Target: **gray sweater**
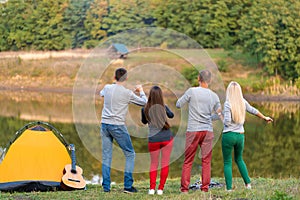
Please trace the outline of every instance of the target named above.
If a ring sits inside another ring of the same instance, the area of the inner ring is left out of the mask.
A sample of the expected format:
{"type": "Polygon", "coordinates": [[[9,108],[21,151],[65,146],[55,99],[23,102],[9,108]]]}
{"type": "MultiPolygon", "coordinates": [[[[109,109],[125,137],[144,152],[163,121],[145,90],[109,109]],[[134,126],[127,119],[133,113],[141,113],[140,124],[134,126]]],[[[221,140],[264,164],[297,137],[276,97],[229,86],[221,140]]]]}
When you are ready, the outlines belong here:
{"type": "Polygon", "coordinates": [[[216,93],[215,93],[209,89],[201,87],[192,87],[187,90],[183,96],[179,98],[176,104],[176,108],[181,108],[184,104],[188,103],[189,107],[189,111],[188,120],[187,131],[189,132],[202,131],[213,131],[212,120],[212,114],[218,110],[221,106],[219,98],[216,93]]]}
{"type": "Polygon", "coordinates": [[[123,125],[125,124],[125,120],[128,110],[128,105],[131,103],[141,106],[144,106],[147,102],[147,98],[144,92],[140,92],[140,97],[134,94],[134,92],[130,90],[125,88],[124,86],[116,84],[107,84],[100,92],[100,96],[104,97],[103,109],[102,112],[102,118],[101,123],[117,125],[123,125]]]}
{"type": "MultiPolygon", "coordinates": [[[[223,133],[228,132],[233,132],[244,133],[244,131],[243,122],[242,124],[236,123],[232,120],[231,107],[231,106],[228,101],[225,101],[224,106],[224,111],[223,109],[224,115],[224,122],[223,120],[224,126],[223,133]]],[[[253,107],[244,99],[245,104],[246,108],[246,111],[254,115],[257,115],[258,111],[258,110],[253,107]]]]}

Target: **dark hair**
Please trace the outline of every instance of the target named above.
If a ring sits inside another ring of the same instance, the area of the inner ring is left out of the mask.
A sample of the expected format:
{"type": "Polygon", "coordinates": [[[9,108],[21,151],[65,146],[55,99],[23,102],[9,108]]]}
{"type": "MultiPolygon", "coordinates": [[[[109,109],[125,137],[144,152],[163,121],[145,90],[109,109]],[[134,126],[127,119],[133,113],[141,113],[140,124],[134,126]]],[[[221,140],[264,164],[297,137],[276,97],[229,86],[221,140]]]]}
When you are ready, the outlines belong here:
{"type": "Polygon", "coordinates": [[[211,79],[211,72],[208,70],[201,70],[199,73],[199,78],[200,82],[203,82],[210,83],[211,79]]]}
{"type": "Polygon", "coordinates": [[[124,68],[118,68],[115,72],[115,79],[120,82],[122,82],[126,80],[127,76],[127,70],[124,68]]]}
{"type": "Polygon", "coordinates": [[[144,110],[146,118],[149,123],[150,124],[158,128],[166,130],[170,128],[170,126],[168,122],[167,121],[167,117],[161,88],[158,86],[153,86],[150,91],[149,97],[146,105],[144,110]]]}

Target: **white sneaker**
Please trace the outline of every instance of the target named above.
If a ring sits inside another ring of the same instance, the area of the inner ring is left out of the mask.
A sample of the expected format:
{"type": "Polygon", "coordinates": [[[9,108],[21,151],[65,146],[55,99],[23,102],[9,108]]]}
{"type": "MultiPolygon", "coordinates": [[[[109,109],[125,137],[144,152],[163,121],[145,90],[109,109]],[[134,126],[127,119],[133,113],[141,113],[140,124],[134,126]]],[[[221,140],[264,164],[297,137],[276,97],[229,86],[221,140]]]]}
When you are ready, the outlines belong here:
{"type": "Polygon", "coordinates": [[[162,195],[163,194],[163,190],[157,190],[157,194],[160,195],[162,195]]]}
{"type": "Polygon", "coordinates": [[[251,184],[249,183],[250,184],[246,184],[246,188],[250,190],[251,188],[251,184]]]}
{"type": "Polygon", "coordinates": [[[148,193],[150,195],[154,195],[155,194],[155,190],[154,189],[150,189],[148,193]]]}

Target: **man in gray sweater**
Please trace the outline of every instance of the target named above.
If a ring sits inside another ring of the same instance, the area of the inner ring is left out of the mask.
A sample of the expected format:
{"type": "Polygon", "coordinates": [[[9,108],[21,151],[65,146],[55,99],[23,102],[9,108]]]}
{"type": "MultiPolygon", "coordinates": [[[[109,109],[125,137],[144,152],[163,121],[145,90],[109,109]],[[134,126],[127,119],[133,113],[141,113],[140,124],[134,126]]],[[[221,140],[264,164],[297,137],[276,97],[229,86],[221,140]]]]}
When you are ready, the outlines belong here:
{"type": "Polygon", "coordinates": [[[187,90],[183,96],[179,98],[176,104],[176,108],[180,108],[187,103],[189,109],[187,129],[186,135],[185,152],[185,158],[182,169],[181,184],[181,192],[186,193],[189,189],[191,171],[194,159],[198,146],[198,144],[201,148],[202,164],[202,182],[201,191],[208,192],[210,182],[211,170],[212,143],[214,138],[212,122],[212,115],[217,112],[220,117],[221,115],[221,106],[220,101],[216,93],[207,88],[211,80],[211,72],[207,70],[203,70],[199,72],[198,80],[199,82],[199,87],[192,87],[187,90]]]}
{"type": "Polygon", "coordinates": [[[125,68],[120,68],[115,71],[115,76],[116,84],[108,84],[101,90],[100,94],[104,99],[102,114],[101,127],[102,149],[102,170],[103,182],[102,184],[104,192],[110,192],[110,185],[111,183],[110,174],[112,158],[112,154],[113,140],[115,139],[117,143],[123,151],[126,158],[125,170],[124,175],[124,193],[130,193],[137,192],[136,188],[133,187],[133,175],[135,154],[134,149],[132,145],[131,139],[126,126],[125,121],[126,115],[128,111],[128,105],[131,103],[141,106],[144,106],[147,102],[147,98],[144,92],[142,87],[140,85],[135,88],[137,93],[138,91],[140,96],[135,95],[133,91],[127,89],[123,86],[124,82],[127,78],[127,72],[125,68]]]}

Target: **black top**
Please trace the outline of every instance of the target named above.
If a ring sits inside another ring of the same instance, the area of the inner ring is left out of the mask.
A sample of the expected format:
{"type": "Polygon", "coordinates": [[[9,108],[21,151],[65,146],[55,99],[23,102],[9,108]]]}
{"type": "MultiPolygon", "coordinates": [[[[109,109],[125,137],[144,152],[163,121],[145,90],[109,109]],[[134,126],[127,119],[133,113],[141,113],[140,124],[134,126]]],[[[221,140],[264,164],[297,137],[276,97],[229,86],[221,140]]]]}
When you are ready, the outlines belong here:
{"type": "MultiPolygon", "coordinates": [[[[168,141],[172,139],[173,138],[173,134],[170,129],[163,129],[159,130],[155,127],[148,125],[149,127],[149,134],[148,136],[149,142],[159,142],[168,141]]],[[[165,105],[166,113],[166,114],[168,118],[172,118],[174,117],[174,113],[166,106],[165,105]]],[[[144,108],[141,109],[141,114],[142,118],[141,120],[143,124],[147,124],[148,122],[148,120],[147,120],[144,112],[144,108]]]]}

